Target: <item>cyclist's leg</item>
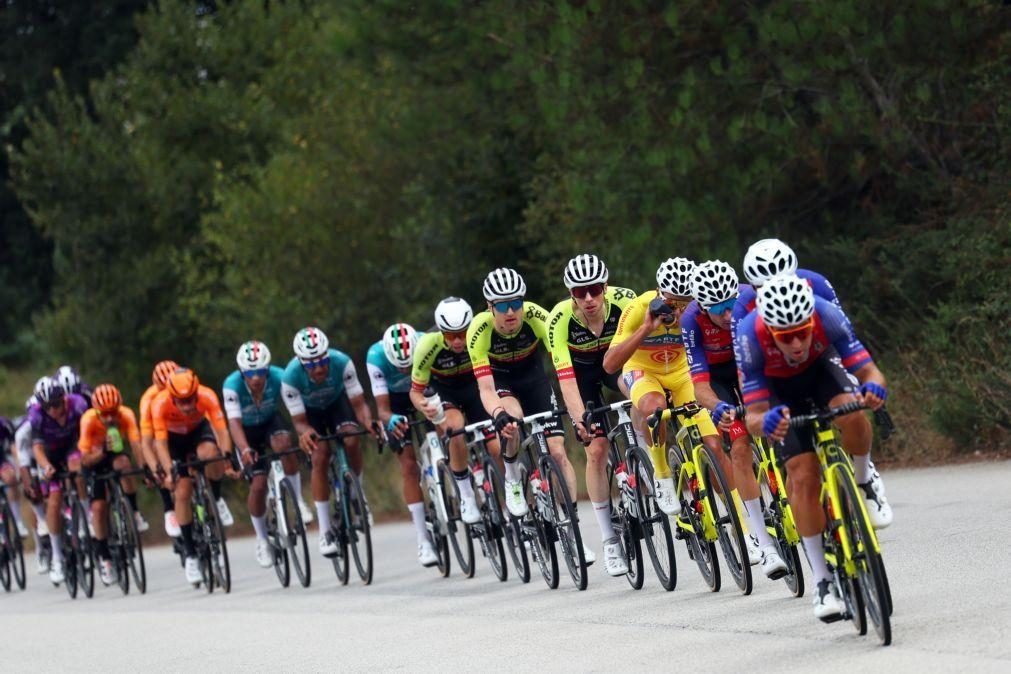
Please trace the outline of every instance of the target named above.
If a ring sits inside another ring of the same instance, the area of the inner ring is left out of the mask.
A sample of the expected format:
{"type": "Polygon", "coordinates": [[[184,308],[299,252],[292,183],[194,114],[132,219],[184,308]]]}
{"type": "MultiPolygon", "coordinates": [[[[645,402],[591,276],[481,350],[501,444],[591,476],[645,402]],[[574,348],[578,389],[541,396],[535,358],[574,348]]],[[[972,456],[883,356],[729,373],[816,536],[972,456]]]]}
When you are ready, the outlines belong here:
{"type": "MultiPolygon", "coordinates": [[[[537,364],[511,382],[510,388],[514,396],[518,399],[526,415],[552,411],[558,406],[554,390],[541,366],[537,364]]],[[[559,467],[565,479],[572,499],[576,501],[577,487],[575,471],[567,455],[565,444],[565,432],[560,419],[556,417],[544,424],[544,432],[549,452],[559,467]]]]}
{"type": "MultiPolygon", "coordinates": [[[[702,442],[710,449],[720,465],[727,479],[728,485],[733,491],[735,487],[733,468],[730,459],[724,450],[722,442],[708,410],[701,409],[693,418],[702,438],[702,442]]],[[[694,386],[691,381],[690,375],[686,368],[683,373],[662,377],[661,382],[665,388],[670,391],[675,405],[679,406],[695,400],[694,386]]]]}
{"type": "MultiPolygon", "coordinates": [[[[588,495],[594,510],[601,534],[601,540],[606,542],[616,536],[611,521],[611,505],[606,470],[609,446],[606,436],[606,431],[602,425],[598,425],[589,444],[585,446],[586,458],[585,477],[588,495]]],[[[604,376],[602,372],[595,374],[590,373],[581,376],[581,372],[576,370],[576,381],[580,397],[584,403],[588,401],[595,407],[603,404],[600,376],[604,376]]],[[[616,388],[617,384],[614,376],[610,382],[616,388]]]]}
{"type": "MultiPolygon", "coordinates": [[[[507,413],[514,418],[519,419],[524,416],[523,408],[505,377],[499,374],[495,374],[496,390],[501,400],[501,404],[507,413]]],[[[505,443],[502,454],[504,465],[504,472],[506,481],[518,481],[520,477],[520,467],[518,459],[518,454],[520,442],[520,434],[518,434],[505,443]]]]}
{"type": "Polygon", "coordinates": [[[668,464],[664,448],[666,441],[666,424],[660,427],[660,447],[654,447],[649,439],[650,435],[646,419],[658,409],[666,409],[667,405],[663,387],[657,377],[642,370],[634,369],[628,369],[623,372],[622,379],[624,386],[629,392],[630,398],[641,419],[640,432],[645,439],[654,467],[654,474],[657,479],[666,479],[671,477],[671,471],[668,464]]]}
{"type": "MultiPolygon", "coordinates": [[[[107,480],[92,481],[91,492],[91,505],[90,510],[93,522],[94,532],[95,549],[101,561],[106,563],[110,558],[110,553],[108,545],[108,493],[109,489],[107,480]]],[[[97,474],[108,473],[114,462],[107,457],[91,468],[89,471],[97,474]]]]}
{"type": "Polygon", "coordinates": [[[11,509],[12,514],[19,532],[26,529],[22,516],[17,477],[17,472],[11,463],[7,462],[0,465],[0,480],[5,486],[7,498],[11,509]]]}
{"type": "MultiPolygon", "coordinates": [[[[175,502],[175,513],[180,529],[180,536],[186,557],[192,558],[196,556],[193,538],[193,515],[191,501],[193,490],[193,481],[187,471],[182,471],[178,476],[173,491],[175,502]]],[[[170,458],[174,462],[187,462],[195,453],[196,447],[199,441],[199,429],[187,434],[177,434],[169,432],[168,442],[170,458]]]]}

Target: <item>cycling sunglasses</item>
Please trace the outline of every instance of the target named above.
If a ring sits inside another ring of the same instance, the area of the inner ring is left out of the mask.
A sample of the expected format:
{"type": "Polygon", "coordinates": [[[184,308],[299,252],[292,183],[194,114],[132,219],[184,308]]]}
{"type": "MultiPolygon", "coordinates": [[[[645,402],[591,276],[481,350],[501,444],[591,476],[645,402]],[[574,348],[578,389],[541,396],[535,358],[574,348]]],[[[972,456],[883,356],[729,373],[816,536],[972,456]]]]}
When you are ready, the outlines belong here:
{"type": "Polygon", "coordinates": [[[790,343],[796,340],[803,341],[812,334],[814,326],[814,319],[813,316],[800,325],[784,328],[775,328],[769,325],[769,331],[773,336],[777,340],[784,343],[790,343]]]}
{"type": "Polygon", "coordinates": [[[325,367],[329,365],[330,360],[329,356],[325,356],[315,360],[305,361],[302,362],[303,368],[309,371],[320,368],[325,367]]]}
{"type": "Polygon", "coordinates": [[[173,396],[172,399],[176,405],[189,405],[195,403],[198,396],[196,392],[190,396],[185,398],[178,398],[173,396]]]}
{"type": "Polygon", "coordinates": [[[61,395],[57,398],[54,398],[49,401],[43,405],[43,409],[47,410],[50,409],[59,409],[64,405],[65,401],[65,397],[61,395]]]}
{"type": "Polygon", "coordinates": [[[467,330],[462,330],[460,331],[442,331],[444,338],[447,342],[452,341],[458,339],[466,340],[467,330]]]}
{"type": "Polygon", "coordinates": [[[714,315],[722,315],[727,311],[733,309],[738,298],[731,298],[729,299],[714,305],[706,309],[707,312],[714,315]]]}
{"type": "Polygon", "coordinates": [[[602,295],[605,289],[605,284],[601,283],[596,283],[586,286],[575,287],[570,290],[572,297],[579,299],[584,299],[587,297],[596,297],[602,295]]]}
{"type": "Polygon", "coordinates": [[[242,372],[243,377],[247,378],[262,377],[266,377],[269,372],[269,368],[256,368],[258,369],[247,370],[242,372]]]}
{"type": "Polygon", "coordinates": [[[511,310],[518,313],[522,308],[524,303],[524,299],[520,298],[511,300],[497,302],[493,303],[493,308],[498,312],[504,314],[511,310]]]}
{"type": "Polygon", "coordinates": [[[663,302],[667,305],[678,310],[684,310],[692,300],[691,298],[685,298],[661,295],[663,302]]]}

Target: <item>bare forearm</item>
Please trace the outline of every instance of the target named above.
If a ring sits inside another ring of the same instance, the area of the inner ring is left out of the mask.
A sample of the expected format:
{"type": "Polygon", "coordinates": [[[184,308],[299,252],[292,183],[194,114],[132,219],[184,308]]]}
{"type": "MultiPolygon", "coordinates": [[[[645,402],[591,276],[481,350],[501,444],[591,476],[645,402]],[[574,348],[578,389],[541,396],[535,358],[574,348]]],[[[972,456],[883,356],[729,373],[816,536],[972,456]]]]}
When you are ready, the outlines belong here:
{"type": "MultiPolygon", "coordinates": [[[[696,400],[700,405],[708,410],[712,411],[721,400],[716,394],[709,382],[699,382],[694,385],[694,391],[696,400]]],[[[730,401],[722,401],[725,402],[732,402],[730,401]]]]}
{"type": "Polygon", "coordinates": [[[746,413],[746,426],[750,434],[760,436],[764,434],[762,426],[764,414],[769,410],[769,406],[768,402],[761,402],[747,406],[746,413]]]}

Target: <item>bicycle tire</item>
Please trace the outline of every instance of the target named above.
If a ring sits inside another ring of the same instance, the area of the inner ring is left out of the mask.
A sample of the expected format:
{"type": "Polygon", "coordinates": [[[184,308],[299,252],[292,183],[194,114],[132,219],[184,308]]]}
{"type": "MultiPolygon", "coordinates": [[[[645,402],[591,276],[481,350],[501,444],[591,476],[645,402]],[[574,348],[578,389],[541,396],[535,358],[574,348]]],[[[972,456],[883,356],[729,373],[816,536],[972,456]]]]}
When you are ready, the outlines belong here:
{"type": "Polygon", "coordinates": [[[12,535],[17,536],[16,528],[13,524],[13,517],[8,504],[5,499],[3,502],[3,508],[0,512],[2,531],[0,531],[0,574],[0,584],[6,592],[10,592],[12,585],[12,570],[10,565],[13,555],[12,535]]]}
{"type": "Polygon", "coordinates": [[[492,460],[483,463],[482,468],[484,479],[479,488],[475,490],[482,514],[483,527],[484,531],[481,537],[481,544],[483,552],[489,563],[496,577],[502,582],[508,581],[508,568],[503,540],[505,533],[505,522],[500,498],[494,487],[497,468],[492,460]]]}
{"type": "Polygon", "coordinates": [[[708,475],[706,497],[716,528],[724,561],[734,581],[745,596],[750,595],[753,590],[753,579],[749,557],[748,548],[736,503],[721,465],[710,447],[704,445],[700,454],[699,472],[703,475],[708,475]]]}
{"type": "Polygon", "coordinates": [[[503,537],[517,577],[524,584],[529,583],[531,578],[531,569],[522,531],[522,522],[500,506],[504,503],[504,479],[496,463],[492,460],[485,463],[486,480],[490,480],[499,502],[503,520],[503,537]]]}
{"type": "MultiPolygon", "coordinates": [[[[24,544],[19,534],[13,538],[14,557],[8,561],[13,571],[16,584],[20,590],[26,589],[26,581],[27,577],[26,573],[24,557],[24,544]]],[[[15,534],[17,534],[16,527],[15,528],[15,534]]]]}
{"type": "MultiPolygon", "coordinates": [[[[78,578],[76,560],[75,558],[76,554],[72,543],[72,539],[69,529],[71,525],[61,514],[62,523],[65,530],[61,533],[63,548],[64,583],[70,598],[76,599],[78,591],[78,578]]],[[[54,565],[55,561],[51,558],[50,563],[54,565]]]]}
{"type": "Polygon", "coordinates": [[[620,486],[616,481],[614,466],[609,457],[606,467],[610,512],[612,527],[618,536],[628,571],[624,575],[632,588],[638,590],[642,588],[644,581],[644,572],[640,540],[641,532],[636,519],[632,513],[625,509],[620,486]]]}
{"type": "Polygon", "coordinates": [[[773,530],[773,540],[779,555],[787,567],[787,573],[781,578],[795,598],[803,597],[805,590],[804,576],[798,546],[789,542],[786,533],[786,523],[788,503],[785,497],[785,485],[779,484],[774,474],[762,467],[763,457],[755,444],[751,443],[753,455],[753,468],[759,488],[759,499],[767,529],[770,525],[773,530]]]}
{"type": "Polygon", "coordinates": [[[225,530],[221,522],[216,503],[208,483],[204,481],[205,520],[204,525],[207,536],[205,541],[209,558],[211,574],[215,583],[227,594],[231,589],[231,578],[230,567],[225,530]]]}
{"type": "Polygon", "coordinates": [[[272,564],[281,586],[285,588],[289,586],[291,577],[291,572],[286,539],[281,533],[282,529],[277,516],[277,509],[278,503],[271,499],[267,499],[266,521],[272,564]]]}
{"type": "Polygon", "coordinates": [[[79,583],[85,595],[89,599],[93,597],[95,582],[94,575],[95,567],[92,541],[88,527],[88,518],[80,499],[72,498],[72,544],[75,550],[75,562],[79,583]]]}
{"type": "Polygon", "coordinates": [[[677,586],[677,566],[674,551],[673,534],[670,527],[670,518],[659,509],[652,493],[652,486],[654,482],[654,468],[648,455],[641,448],[635,447],[630,450],[628,472],[630,480],[634,478],[634,487],[638,517],[636,518],[656,575],[662,587],[667,591],[671,591],[677,586]]]}
{"type": "Polygon", "coordinates": [[[528,507],[528,511],[521,521],[522,533],[521,540],[531,542],[531,552],[549,589],[557,589],[559,582],[559,571],[557,553],[555,546],[556,535],[551,526],[550,522],[545,521],[540,512],[537,500],[537,491],[534,487],[540,484],[540,476],[539,471],[534,475],[529,473],[524,463],[521,467],[521,481],[523,485],[528,507]]]}
{"type": "MultiPolygon", "coordinates": [[[[115,496],[113,490],[114,488],[110,486],[108,491],[114,502],[110,512],[111,518],[109,530],[108,545],[113,566],[117,576],[116,581],[124,595],[128,594],[130,589],[129,574],[126,563],[125,554],[125,522],[124,518],[127,514],[122,506],[130,506],[121,495],[115,496]]],[[[132,511],[128,515],[132,519],[132,511]]]]}
{"type": "Polygon", "coordinates": [[[476,572],[475,564],[473,540],[470,526],[464,523],[460,516],[460,508],[461,494],[453,474],[445,460],[440,459],[436,467],[440,480],[441,496],[447,518],[446,526],[448,538],[461,571],[465,578],[472,578],[476,572]]]}
{"type": "Polygon", "coordinates": [[[137,528],[135,511],[128,500],[122,498],[126,511],[126,529],[127,537],[124,543],[125,562],[137,588],[141,594],[146,594],[146,568],[143,555],[142,539],[137,528]]]}
{"type": "Polygon", "coordinates": [[[365,585],[371,584],[373,577],[373,551],[371,537],[371,532],[364,495],[356,476],[349,472],[344,474],[343,479],[345,492],[348,496],[348,509],[350,529],[348,535],[351,550],[359,576],[365,585]]]}
{"type": "MultiPolygon", "coordinates": [[[[338,484],[334,469],[335,463],[331,462],[328,477],[331,486],[329,499],[331,518],[331,532],[337,545],[337,553],[330,559],[340,585],[347,585],[350,577],[350,555],[348,547],[348,537],[344,527],[344,490],[332,486],[338,484]]],[[[320,525],[318,534],[321,539],[326,533],[320,525]]]]}
{"type": "MultiPolygon", "coordinates": [[[[714,542],[706,540],[703,534],[703,525],[698,512],[695,507],[695,495],[692,491],[693,481],[697,482],[693,476],[685,481],[682,491],[678,494],[682,511],[677,520],[676,537],[684,540],[690,557],[695,561],[704,581],[713,593],[721,589],[721,572],[714,542]]],[[[676,445],[671,447],[668,453],[668,462],[676,487],[684,461],[680,448],[676,445]]]]}
{"type": "Polygon", "coordinates": [[[448,539],[441,527],[434,503],[430,499],[425,503],[426,521],[426,526],[428,530],[433,547],[436,553],[437,559],[436,567],[439,570],[440,576],[444,578],[449,576],[451,572],[451,559],[448,539]]]}
{"type": "Polygon", "coordinates": [[[285,546],[287,550],[287,556],[290,560],[301,586],[308,587],[311,583],[311,565],[306,530],[301,515],[294,489],[288,481],[285,479],[280,481],[282,502],[282,510],[285,519],[287,535],[285,539],[285,546]]]}
{"type": "Polygon", "coordinates": [[[565,477],[553,457],[549,455],[541,457],[540,462],[542,473],[542,479],[548,483],[552,506],[552,523],[570,575],[578,591],[584,591],[588,585],[588,566],[586,562],[576,503],[570,496],[568,486],[565,477]]]}
{"type": "Polygon", "coordinates": [[[850,540],[865,610],[868,618],[883,645],[889,645],[892,638],[889,609],[882,569],[884,564],[880,553],[874,549],[871,524],[861,508],[862,498],[857,492],[855,481],[848,473],[842,473],[846,478],[839,480],[841,501],[840,506],[840,515],[850,540]]]}

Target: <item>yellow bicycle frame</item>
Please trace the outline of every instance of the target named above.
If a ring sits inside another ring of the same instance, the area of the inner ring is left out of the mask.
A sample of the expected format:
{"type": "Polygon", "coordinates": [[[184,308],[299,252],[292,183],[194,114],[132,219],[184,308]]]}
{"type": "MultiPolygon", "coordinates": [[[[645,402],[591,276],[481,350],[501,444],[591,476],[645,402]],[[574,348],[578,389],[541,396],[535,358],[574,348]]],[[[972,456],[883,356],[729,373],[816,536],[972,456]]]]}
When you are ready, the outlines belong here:
{"type": "MultiPolygon", "coordinates": [[[[772,496],[779,504],[782,515],[782,523],[786,541],[789,545],[797,545],[800,541],[792,511],[792,507],[786,493],[786,484],[774,455],[774,451],[764,437],[756,436],[751,437],[760,454],[759,470],[764,472],[768,478],[770,483],[776,485],[776,491],[772,496]]],[[[767,527],[769,534],[774,538],[778,535],[773,527],[767,527]]]]}

